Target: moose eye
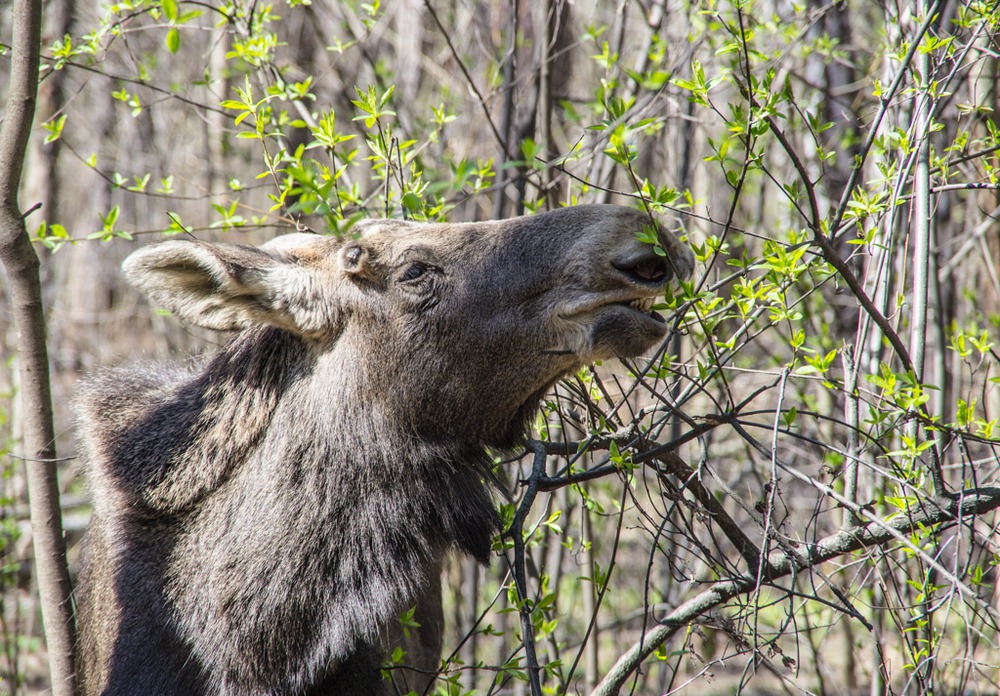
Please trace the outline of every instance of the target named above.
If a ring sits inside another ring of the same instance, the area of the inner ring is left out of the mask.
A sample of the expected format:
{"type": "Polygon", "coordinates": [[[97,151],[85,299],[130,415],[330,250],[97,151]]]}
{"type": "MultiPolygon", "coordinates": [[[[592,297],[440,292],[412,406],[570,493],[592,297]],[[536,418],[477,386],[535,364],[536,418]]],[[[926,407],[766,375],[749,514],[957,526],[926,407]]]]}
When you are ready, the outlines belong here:
{"type": "Polygon", "coordinates": [[[406,269],[399,278],[400,282],[407,282],[415,280],[424,275],[429,269],[427,265],[421,262],[415,262],[406,269]]]}

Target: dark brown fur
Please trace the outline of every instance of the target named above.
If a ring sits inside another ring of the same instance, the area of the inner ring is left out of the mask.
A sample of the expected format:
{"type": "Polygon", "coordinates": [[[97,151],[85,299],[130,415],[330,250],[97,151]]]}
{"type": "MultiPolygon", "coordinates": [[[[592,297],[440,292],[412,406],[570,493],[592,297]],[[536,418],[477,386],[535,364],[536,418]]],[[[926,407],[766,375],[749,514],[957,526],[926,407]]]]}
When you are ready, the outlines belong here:
{"type": "Polygon", "coordinates": [[[139,250],[126,263],[127,276],[156,303],[195,325],[242,332],[207,364],[193,371],[170,368],[115,370],[95,378],[83,390],[77,407],[95,505],[79,592],[79,670],[85,693],[140,696],[377,694],[389,691],[378,669],[400,613],[422,600],[428,666],[434,668],[440,630],[438,571],[444,554],[456,547],[485,563],[498,522],[489,490],[491,450],[510,449],[520,441],[541,397],[560,376],[594,359],[638,354],[663,338],[664,326],[622,303],[655,296],[670,277],[691,273],[691,253],[664,234],[665,260],[634,239],[646,220],[636,211],[610,206],[586,206],[497,223],[447,225],[365,222],[355,242],[292,234],[261,247],[174,241],[139,250]]]}

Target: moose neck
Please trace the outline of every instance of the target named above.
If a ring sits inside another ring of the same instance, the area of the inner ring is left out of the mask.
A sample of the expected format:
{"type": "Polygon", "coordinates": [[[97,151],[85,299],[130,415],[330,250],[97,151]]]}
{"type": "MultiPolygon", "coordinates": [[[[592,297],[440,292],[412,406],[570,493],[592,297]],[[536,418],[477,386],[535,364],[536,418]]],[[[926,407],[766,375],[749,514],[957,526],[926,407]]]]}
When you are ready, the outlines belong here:
{"type": "Polygon", "coordinates": [[[326,505],[364,505],[367,497],[375,508],[382,509],[383,499],[396,500],[395,509],[407,509],[412,516],[404,523],[416,543],[424,547],[447,547],[454,544],[482,562],[488,561],[491,540],[499,525],[491,493],[498,483],[492,472],[492,459],[484,443],[474,435],[445,438],[424,436],[406,415],[405,393],[375,389],[371,370],[386,369],[377,364],[378,351],[369,345],[343,340],[316,352],[309,378],[293,381],[276,407],[267,443],[262,443],[261,454],[270,460],[286,460],[289,467],[310,461],[318,465],[301,467],[302,474],[316,478],[303,484],[303,490],[325,491],[324,499],[315,501],[319,511],[326,505]],[[289,456],[266,451],[270,446],[283,447],[290,442],[300,449],[289,456]]]}
{"type": "Polygon", "coordinates": [[[490,541],[498,523],[489,488],[496,482],[490,470],[491,460],[483,444],[473,439],[428,440],[417,435],[408,422],[398,420],[399,404],[391,404],[371,392],[352,345],[312,345],[278,328],[259,328],[245,332],[225,347],[204,369],[177,394],[177,399],[200,404],[200,418],[187,424],[189,448],[182,454],[185,470],[195,461],[216,471],[216,485],[235,475],[291,482],[301,496],[311,515],[337,517],[333,506],[365,504],[365,499],[398,499],[397,508],[407,508],[422,517],[409,521],[418,546],[446,547],[455,544],[484,563],[489,555],[490,541]]]}

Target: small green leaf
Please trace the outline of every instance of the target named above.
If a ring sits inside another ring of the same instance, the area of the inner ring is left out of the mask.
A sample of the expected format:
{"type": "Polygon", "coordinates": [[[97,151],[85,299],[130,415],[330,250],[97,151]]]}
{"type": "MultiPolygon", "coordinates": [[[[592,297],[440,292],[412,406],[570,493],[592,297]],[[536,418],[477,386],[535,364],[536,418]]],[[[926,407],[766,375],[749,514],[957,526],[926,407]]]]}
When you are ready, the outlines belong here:
{"type": "Polygon", "coordinates": [[[422,204],[420,197],[416,194],[412,192],[407,192],[402,197],[402,204],[409,212],[417,212],[421,210],[422,204]]]}
{"type": "Polygon", "coordinates": [[[47,133],[44,139],[44,143],[47,144],[55,141],[60,138],[67,118],[67,114],[62,114],[42,124],[47,133]]]}
{"type": "Polygon", "coordinates": [[[178,5],[176,0],[162,0],[161,6],[166,17],[172,23],[177,21],[179,14],[178,5]]]}
{"type": "Polygon", "coordinates": [[[166,33],[165,43],[166,47],[171,54],[176,54],[179,48],[180,42],[180,36],[179,32],[176,28],[172,28],[166,33]]]}

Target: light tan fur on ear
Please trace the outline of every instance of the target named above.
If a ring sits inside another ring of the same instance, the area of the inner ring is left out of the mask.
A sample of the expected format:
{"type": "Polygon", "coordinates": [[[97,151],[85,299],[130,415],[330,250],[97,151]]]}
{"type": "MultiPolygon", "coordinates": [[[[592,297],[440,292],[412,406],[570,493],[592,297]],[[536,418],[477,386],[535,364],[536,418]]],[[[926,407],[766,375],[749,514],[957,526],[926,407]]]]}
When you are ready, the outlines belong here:
{"type": "MultiPolygon", "coordinates": [[[[315,273],[310,267],[298,263],[289,251],[311,240],[278,238],[259,248],[234,244],[173,240],[143,248],[130,255],[122,266],[129,281],[148,297],[152,303],[170,311],[183,321],[202,327],[218,330],[239,330],[262,324],[274,325],[301,334],[318,333],[332,322],[332,311],[323,300],[315,273]]],[[[295,234],[286,237],[304,238],[308,236],[295,234]]]]}

